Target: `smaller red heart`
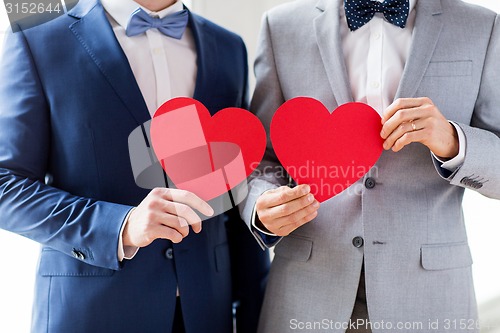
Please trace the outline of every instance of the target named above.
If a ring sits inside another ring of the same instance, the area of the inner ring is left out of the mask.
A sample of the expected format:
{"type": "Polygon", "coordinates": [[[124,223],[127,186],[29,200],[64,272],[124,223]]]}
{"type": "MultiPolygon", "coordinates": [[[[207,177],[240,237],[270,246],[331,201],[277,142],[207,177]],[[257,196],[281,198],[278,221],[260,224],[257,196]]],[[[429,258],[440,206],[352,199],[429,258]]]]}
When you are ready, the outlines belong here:
{"type": "Polygon", "coordinates": [[[203,199],[208,201],[226,193],[243,182],[246,178],[259,164],[264,154],[266,143],[266,135],[263,125],[257,117],[248,111],[240,108],[227,108],[219,111],[212,117],[207,108],[199,101],[189,98],[175,98],[164,103],[157,111],[152,119],[150,132],[153,149],[164,170],[177,187],[193,192],[203,199]]]}
{"type": "Polygon", "coordinates": [[[383,150],[383,140],[379,134],[382,128],[380,115],[371,107],[362,103],[348,103],[339,107],[331,113],[320,101],[306,97],[298,97],[285,102],[276,112],[271,123],[271,140],[277,157],[290,176],[299,184],[310,184],[311,192],[320,203],[340,193],[360,179],[375,165],[383,150]]]}

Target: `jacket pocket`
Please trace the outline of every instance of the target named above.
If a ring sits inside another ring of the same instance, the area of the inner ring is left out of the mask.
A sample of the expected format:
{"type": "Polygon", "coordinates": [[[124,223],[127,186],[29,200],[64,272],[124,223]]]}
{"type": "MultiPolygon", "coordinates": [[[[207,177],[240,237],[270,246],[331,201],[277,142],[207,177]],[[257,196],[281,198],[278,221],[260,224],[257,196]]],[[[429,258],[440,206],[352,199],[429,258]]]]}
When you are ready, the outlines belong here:
{"type": "Polygon", "coordinates": [[[112,276],[115,271],[113,270],[95,266],[87,264],[58,251],[50,248],[43,248],[40,258],[38,271],[40,275],[44,276],[78,277],[105,276],[112,276]]]}
{"type": "Polygon", "coordinates": [[[312,251],[313,241],[309,239],[295,236],[286,236],[277,244],[274,251],[276,256],[283,257],[288,259],[293,260],[304,262],[308,261],[310,259],[312,251]]]}
{"type": "Polygon", "coordinates": [[[471,266],[473,262],[469,246],[466,241],[462,243],[436,244],[421,245],[421,264],[424,269],[433,271],[462,268],[471,266]]]}
{"type": "Polygon", "coordinates": [[[428,67],[424,76],[427,77],[446,77],[467,76],[471,76],[472,72],[473,64],[471,60],[463,60],[459,61],[446,61],[430,62],[428,67]]]}

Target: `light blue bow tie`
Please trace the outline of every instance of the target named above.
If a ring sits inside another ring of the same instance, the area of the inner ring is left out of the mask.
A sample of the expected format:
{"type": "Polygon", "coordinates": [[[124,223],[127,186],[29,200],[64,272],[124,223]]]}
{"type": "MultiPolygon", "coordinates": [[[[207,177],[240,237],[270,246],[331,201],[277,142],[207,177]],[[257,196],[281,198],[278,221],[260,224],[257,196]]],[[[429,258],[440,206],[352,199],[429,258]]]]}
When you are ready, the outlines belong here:
{"type": "Polygon", "coordinates": [[[162,19],[152,17],[145,12],[142,8],[139,8],[132,13],[131,17],[126,29],[126,35],[130,37],[141,34],[152,28],[156,28],[165,35],[177,39],[181,39],[187,25],[189,17],[188,11],[184,10],[168,15],[162,19]]]}

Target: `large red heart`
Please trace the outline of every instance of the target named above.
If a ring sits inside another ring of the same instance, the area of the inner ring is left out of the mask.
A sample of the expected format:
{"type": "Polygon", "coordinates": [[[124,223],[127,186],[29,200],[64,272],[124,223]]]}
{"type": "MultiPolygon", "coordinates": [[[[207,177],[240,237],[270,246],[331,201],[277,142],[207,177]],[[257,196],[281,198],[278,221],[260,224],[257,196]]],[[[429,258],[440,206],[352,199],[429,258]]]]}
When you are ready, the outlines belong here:
{"type": "Polygon", "coordinates": [[[299,97],[290,100],[283,104],[276,112],[271,123],[271,139],[276,155],[290,176],[299,184],[309,184],[312,192],[318,201],[322,202],[340,193],[365,175],[377,161],[383,150],[383,141],[379,134],[382,128],[380,115],[371,107],[362,103],[348,103],[339,107],[332,113],[320,102],[312,98],[299,97]]]}
{"type": "Polygon", "coordinates": [[[205,200],[210,200],[224,194],[246,180],[247,176],[258,166],[264,154],[266,143],[266,134],[262,124],[256,116],[246,110],[238,108],[227,108],[219,111],[212,117],[205,106],[197,100],[182,97],[170,100],[163,104],[156,112],[152,120],[150,132],[153,149],[164,170],[177,187],[193,192],[205,200]]]}

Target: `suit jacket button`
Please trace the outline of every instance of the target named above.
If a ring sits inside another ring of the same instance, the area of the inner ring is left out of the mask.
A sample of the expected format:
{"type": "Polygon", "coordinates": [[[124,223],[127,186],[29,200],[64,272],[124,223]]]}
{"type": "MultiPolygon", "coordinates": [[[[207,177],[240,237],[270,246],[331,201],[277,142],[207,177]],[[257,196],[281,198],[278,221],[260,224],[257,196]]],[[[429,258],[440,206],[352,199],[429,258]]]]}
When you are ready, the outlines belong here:
{"type": "Polygon", "coordinates": [[[72,252],[71,252],[74,257],[81,260],[85,260],[85,256],[82,252],[75,249],[74,248],[72,252]]]}
{"type": "Polygon", "coordinates": [[[373,189],[376,185],[375,179],[370,177],[368,177],[367,179],[366,177],[365,183],[365,187],[368,189],[373,189]]]}
{"type": "Polygon", "coordinates": [[[165,252],[165,256],[166,258],[171,260],[172,258],[173,260],[173,250],[172,248],[168,248],[165,252]]]}
{"type": "Polygon", "coordinates": [[[354,247],[359,248],[363,247],[364,243],[364,239],[362,237],[358,236],[353,238],[352,243],[354,247]]]}

